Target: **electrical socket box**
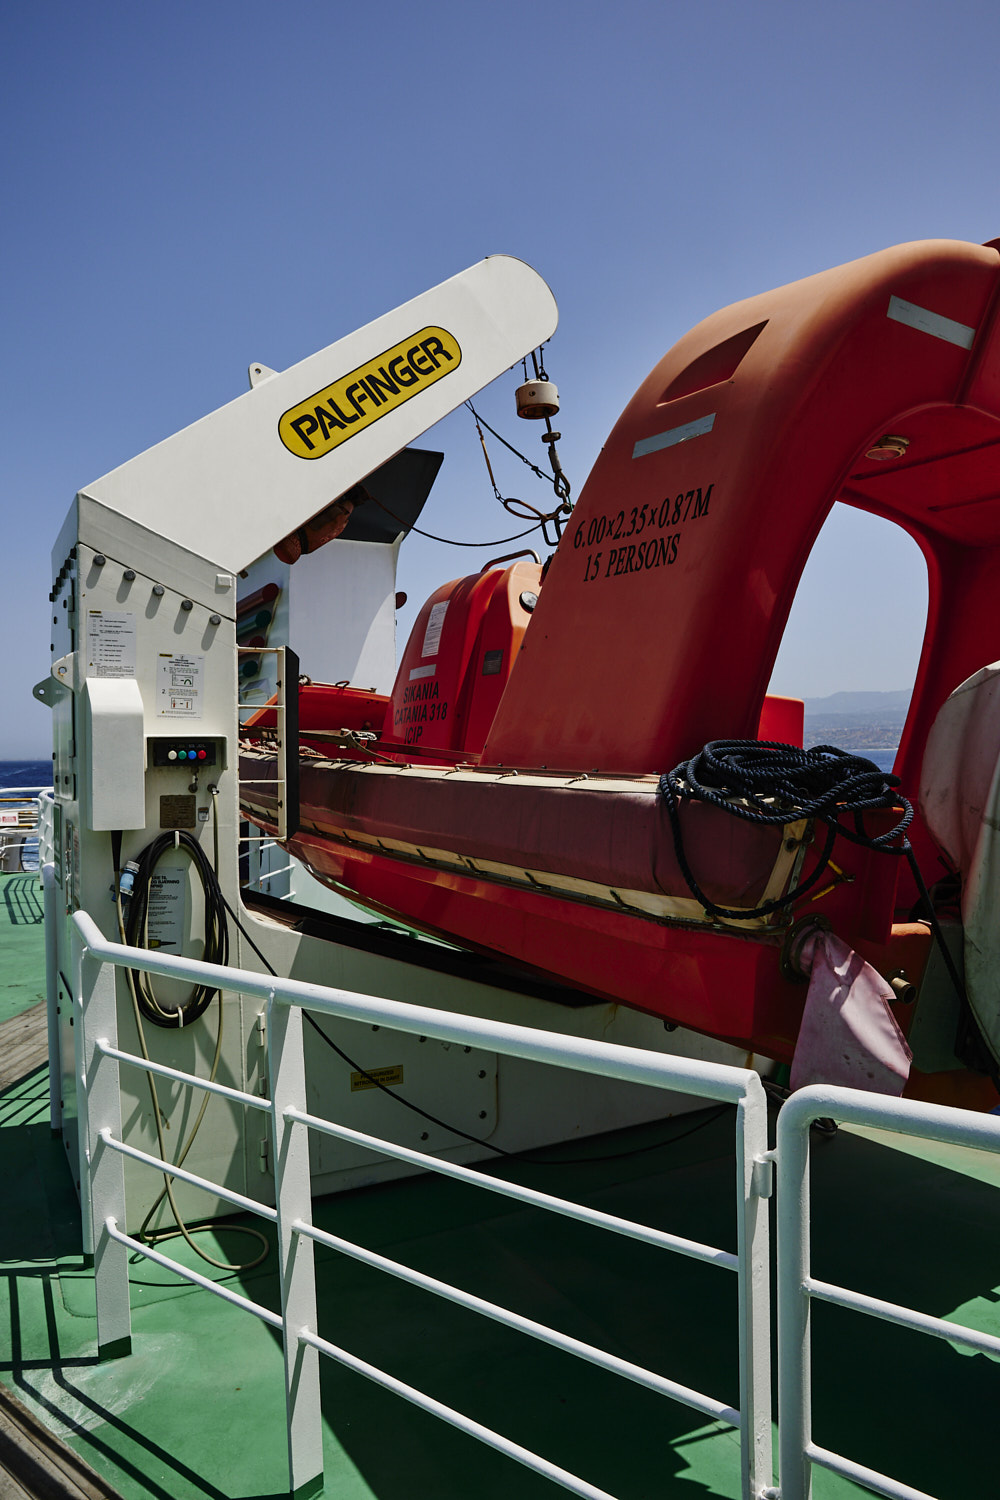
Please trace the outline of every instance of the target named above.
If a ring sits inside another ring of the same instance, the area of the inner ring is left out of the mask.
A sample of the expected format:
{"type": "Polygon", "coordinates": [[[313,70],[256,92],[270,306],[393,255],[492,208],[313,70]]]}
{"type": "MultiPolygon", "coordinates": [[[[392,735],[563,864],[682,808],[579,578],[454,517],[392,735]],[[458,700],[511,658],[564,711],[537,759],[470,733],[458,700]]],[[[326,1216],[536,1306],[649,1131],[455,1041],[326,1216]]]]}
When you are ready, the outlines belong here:
{"type": "Polygon", "coordinates": [[[84,696],[87,745],[85,826],[94,831],[143,829],[146,824],[145,783],[143,761],[144,739],[144,707],[140,689],[135,677],[105,678],[92,677],[86,680],[84,696]]]}

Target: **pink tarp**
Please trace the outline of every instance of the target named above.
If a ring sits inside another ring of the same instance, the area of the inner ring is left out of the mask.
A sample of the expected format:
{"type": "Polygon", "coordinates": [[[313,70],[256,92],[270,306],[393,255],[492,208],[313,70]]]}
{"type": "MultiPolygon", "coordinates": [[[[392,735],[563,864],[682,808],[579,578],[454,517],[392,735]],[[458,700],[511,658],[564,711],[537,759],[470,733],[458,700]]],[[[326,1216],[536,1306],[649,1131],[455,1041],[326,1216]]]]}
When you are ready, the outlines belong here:
{"type": "Polygon", "coordinates": [[[797,967],[809,975],[809,987],[791,1069],[790,1086],[792,1090],[814,1083],[825,1083],[899,1096],[908,1078],[912,1055],[888,1004],[893,992],[880,974],[840,938],[817,927],[806,932],[793,956],[797,967]]]}

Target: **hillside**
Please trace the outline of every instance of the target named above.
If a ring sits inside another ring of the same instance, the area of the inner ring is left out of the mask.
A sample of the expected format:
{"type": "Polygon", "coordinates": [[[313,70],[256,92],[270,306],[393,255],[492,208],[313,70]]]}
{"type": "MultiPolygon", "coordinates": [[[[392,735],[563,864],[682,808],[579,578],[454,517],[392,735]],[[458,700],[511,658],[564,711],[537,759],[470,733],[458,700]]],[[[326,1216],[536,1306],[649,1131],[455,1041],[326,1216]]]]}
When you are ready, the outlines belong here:
{"type": "Polygon", "coordinates": [[[893,748],[898,744],[906,716],[910,695],[909,689],[893,691],[842,691],[820,698],[805,698],[804,744],[807,748],[817,744],[830,743],[846,750],[893,748]]]}

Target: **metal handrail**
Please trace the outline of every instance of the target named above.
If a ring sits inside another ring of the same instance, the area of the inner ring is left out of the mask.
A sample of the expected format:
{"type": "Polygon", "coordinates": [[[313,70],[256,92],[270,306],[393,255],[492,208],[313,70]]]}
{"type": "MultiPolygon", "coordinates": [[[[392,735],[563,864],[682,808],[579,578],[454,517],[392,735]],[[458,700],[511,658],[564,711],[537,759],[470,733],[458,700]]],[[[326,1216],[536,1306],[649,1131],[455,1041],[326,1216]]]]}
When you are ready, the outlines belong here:
{"type": "Polygon", "coordinates": [[[935,1500],[925,1493],[813,1442],[810,1380],[811,1304],[814,1299],[836,1304],[986,1353],[1000,1352],[1000,1340],[960,1325],[810,1277],[810,1202],[809,1179],[810,1129],[815,1120],[829,1117],[839,1122],[878,1127],[906,1135],[1000,1153],[1000,1119],[942,1105],[899,1099],[834,1086],[812,1085],[798,1091],[784,1104],[777,1121],[777,1200],[779,1448],[782,1500],[809,1500],[813,1464],[848,1478],[891,1500],[935,1500]]]}
{"type": "Polygon", "coordinates": [[[286,1119],[304,1124],[316,1131],[368,1150],[375,1150],[410,1164],[526,1204],[569,1216],[594,1227],[606,1229],[647,1244],[736,1271],[739,1266],[738,1257],[730,1252],[708,1246],[582,1205],[572,1203],[532,1188],[500,1178],[493,1178],[478,1171],[406,1146],[384,1141],[365,1133],[290,1108],[286,1112],[286,1119]]]}
{"type": "MultiPolygon", "coordinates": [[[[313,1482],[322,1471],[318,1354],[331,1356],[584,1498],[611,1500],[604,1492],[331,1344],[317,1333],[312,1244],[317,1240],[387,1271],[671,1397],[741,1431],[742,1492],[746,1500],[763,1495],[771,1479],[767,1223],[766,1098],[756,1072],[432,1009],[108,942],[86,912],[73,915],[82,1021],[80,1096],[86,1099],[86,1150],[83,1154],[95,1241],[99,1348],[113,1353],[131,1345],[126,1248],[146,1255],[150,1248],[124,1234],[124,1154],[260,1214],[261,1206],[122,1142],[117,1064],[148,1067],[144,1060],[118,1050],[114,966],[136,969],[266,998],[271,1101],[251,1101],[271,1108],[278,1209],[263,1211],[278,1224],[291,1490],[313,1482]],[[309,1115],[305,1111],[302,1010],[349,1020],[361,1020],[455,1044],[482,1046],[509,1056],[655,1087],[670,1088],[737,1105],[738,1199],[737,1256],[511,1184],[309,1115]],[[306,1135],[311,1128],[357,1140],[372,1150],[410,1161],[664,1248],[738,1271],[740,1410],[415,1271],[313,1227],[306,1135]],[[111,1070],[97,1067],[99,1058],[114,1064],[111,1070]]],[[[158,1064],[152,1070],[204,1090],[208,1082],[158,1064]]],[[[180,1275],[214,1291],[217,1284],[167,1260],[180,1275]]],[[[250,1103],[252,1097],[214,1085],[237,1103],[250,1103]]]]}
{"type": "MultiPolygon", "coordinates": [[[[814,1277],[809,1266],[809,1130],[820,1117],[1000,1153],[1000,1118],[824,1085],[800,1089],[780,1111],[776,1150],[766,1150],[764,1094],[756,1073],[496,1022],[119,945],[105,940],[90,917],[79,911],[73,918],[77,948],[74,1007],[81,1018],[80,1089],[84,1201],[101,1238],[96,1270],[99,1349],[121,1353],[130,1339],[127,1251],[141,1254],[281,1329],[285,1359],[291,1489],[309,1485],[323,1472],[317,1355],[324,1354],[588,1500],[611,1500],[605,1493],[324,1339],[317,1333],[312,1244],[319,1243],[682,1402],[740,1430],[744,1500],[808,1500],[815,1465],[893,1500],[934,1500],[928,1494],[814,1442],[811,1429],[810,1311],[813,1300],[839,1305],[996,1357],[1000,1338],[814,1277]],[[499,1052],[505,1055],[736,1103],[740,1187],[737,1255],[609,1215],[309,1114],[305,1110],[302,1010],[499,1052]],[[740,1304],[740,1410],[315,1227],[312,1223],[307,1138],[310,1130],[669,1250],[738,1271],[740,1304]],[[266,1000],[270,1101],[118,1050],[114,966],[202,982],[266,1000]],[[121,1064],[151,1071],[271,1114],[278,1206],[275,1210],[128,1145],[122,1140],[118,1069],[121,1064]],[[282,1290],[281,1317],[124,1234],[124,1155],[202,1188],[277,1224],[282,1290]],[[766,1203],[775,1162],[778,1188],[778,1337],[781,1491],[770,1484],[768,1278],[766,1203]]],[[[42,869],[48,903],[52,888],[52,865],[42,869]]]]}

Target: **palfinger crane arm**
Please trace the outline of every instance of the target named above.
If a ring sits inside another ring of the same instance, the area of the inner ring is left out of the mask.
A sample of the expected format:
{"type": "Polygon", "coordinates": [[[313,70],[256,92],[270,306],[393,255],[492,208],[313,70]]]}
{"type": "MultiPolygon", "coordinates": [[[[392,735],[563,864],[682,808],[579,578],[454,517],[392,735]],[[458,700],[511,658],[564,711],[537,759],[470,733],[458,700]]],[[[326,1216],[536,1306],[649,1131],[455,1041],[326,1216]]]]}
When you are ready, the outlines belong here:
{"type": "Polygon", "coordinates": [[[551,336],[559,319],[554,298],[545,281],[524,262],[508,256],[489,257],[281,373],[267,374],[250,391],[81,489],[80,496],[132,521],[222,568],[237,573],[551,336]]]}

